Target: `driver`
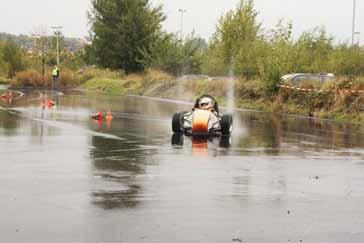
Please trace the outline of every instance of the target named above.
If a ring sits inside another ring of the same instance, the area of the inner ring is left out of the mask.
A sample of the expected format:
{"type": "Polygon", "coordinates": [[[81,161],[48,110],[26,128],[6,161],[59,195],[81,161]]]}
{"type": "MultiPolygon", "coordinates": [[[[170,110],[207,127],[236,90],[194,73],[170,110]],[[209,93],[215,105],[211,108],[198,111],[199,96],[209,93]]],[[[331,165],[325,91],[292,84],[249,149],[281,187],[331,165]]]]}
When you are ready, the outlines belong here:
{"type": "Polygon", "coordinates": [[[198,109],[207,110],[214,112],[217,116],[219,114],[219,110],[218,105],[216,101],[212,96],[208,95],[203,95],[195,101],[194,109],[198,109]]]}
{"type": "Polygon", "coordinates": [[[198,107],[199,109],[208,110],[213,110],[214,106],[212,99],[208,97],[204,97],[200,99],[198,103],[198,107]]]}

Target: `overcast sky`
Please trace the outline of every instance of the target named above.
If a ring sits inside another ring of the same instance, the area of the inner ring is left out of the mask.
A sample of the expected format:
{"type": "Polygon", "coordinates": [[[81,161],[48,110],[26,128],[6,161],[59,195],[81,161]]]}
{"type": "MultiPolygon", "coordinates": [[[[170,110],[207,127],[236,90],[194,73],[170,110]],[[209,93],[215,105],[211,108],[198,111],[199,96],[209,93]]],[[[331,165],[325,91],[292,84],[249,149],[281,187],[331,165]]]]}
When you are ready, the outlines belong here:
{"type": "MultiPolygon", "coordinates": [[[[295,35],[305,30],[309,30],[316,26],[325,26],[328,32],[332,34],[340,41],[351,41],[352,12],[353,4],[353,0],[255,0],[255,5],[256,9],[259,13],[259,20],[263,23],[263,27],[267,29],[272,27],[282,18],[292,21],[295,35]]],[[[29,34],[35,27],[40,26],[63,25],[65,36],[81,37],[87,35],[88,30],[86,13],[90,6],[90,0],[62,0],[58,1],[50,0],[1,0],[0,32],[7,32],[17,34],[29,34]]],[[[220,16],[236,6],[239,0],[151,0],[155,4],[163,4],[167,19],[164,25],[165,29],[171,32],[178,32],[180,28],[180,14],[177,9],[181,8],[187,10],[184,16],[184,33],[189,33],[194,29],[196,34],[204,38],[208,39],[214,31],[216,23],[220,16]]],[[[364,2],[357,1],[357,31],[362,33],[362,40],[364,40],[364,2]]]]}

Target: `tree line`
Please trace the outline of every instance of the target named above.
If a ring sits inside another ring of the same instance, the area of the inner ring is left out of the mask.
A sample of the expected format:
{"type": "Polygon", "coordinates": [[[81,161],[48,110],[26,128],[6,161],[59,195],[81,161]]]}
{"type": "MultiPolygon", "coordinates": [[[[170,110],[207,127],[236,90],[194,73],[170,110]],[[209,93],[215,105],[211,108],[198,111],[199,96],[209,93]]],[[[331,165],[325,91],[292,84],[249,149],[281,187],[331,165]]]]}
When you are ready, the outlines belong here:
{"type": "Polygon", "coordinates": [[[272,30],[267,31],[262,28],[262,24],[257,20],[258,12],[254,9],[254,0],[240,0],[236,7],[221,17],[217,24],[215,32],[208,42],[191,34],[187,39],[181,40],[175,35],[163,31],[161,25],[165,18],[161,6],[153,7],[148,0],[93,0],[89,16],[91,24],[92,44],[88,47],[89,61],[106,68],[121,69],[130,72],[142,71],[147,68],[156,68],[176,74],[189,73],[216,75],[228,75],[229,72],[233,72],[237,75],[249,78],[261,79],[269,89],[274,89],[276,83],[282,74],[296,72],[309,72],[313,73],[330,72],[340,75],[363,75],[364,67],[364,49],[358,45],[353,46],[346,43],[337,43],[332,35],[328,34],[323,27],[317,28],[303,33],[297,38],[293,38],[292,31],[293,27],[290,22],[279,21],[272,30]]]}

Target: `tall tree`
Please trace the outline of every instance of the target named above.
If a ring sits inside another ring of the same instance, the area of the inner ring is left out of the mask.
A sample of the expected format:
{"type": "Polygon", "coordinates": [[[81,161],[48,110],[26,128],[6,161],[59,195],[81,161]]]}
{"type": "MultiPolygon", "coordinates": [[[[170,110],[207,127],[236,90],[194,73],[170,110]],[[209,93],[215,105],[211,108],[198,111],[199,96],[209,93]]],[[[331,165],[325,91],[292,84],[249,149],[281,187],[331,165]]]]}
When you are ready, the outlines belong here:
{"type": "Polygon", "coordinates": [[[166,35],[158,44],[153,51],[153,54],[151,62],[153,68],[159,69],[175,75],[192,74],[201,74],[201,69],[202,63],[207,46],[206,42],[203,38],[196,37],[192,34],[186,38],[184,42],[181,42],[177,36],[171,35],[166,35]]]}
{"type": "Polygon", "coordinates": [[[5,43],[0,40],[0,76],[1,78],[4,73],[6,69],[6,64],[3,59],[3,52],[5,44],[5,43]]]}
{"type": "Polygon", "coordinates": [[[237,74],[240,74],[246,76],[254,76],[258,71],[258,67],[257,63],[258,55],[257,50],[262,38],[261,33],[261,25],[257,20],[257,13],[254,8],[254,4],[253,0],[240,0],[236,8],[226,13],[219,21],[216,28],[216,31],[213,35],[210,43],[210,47],[207,53],[207,60],[205,61],[210,68],[207,68],[208,73],[217,74],[227,74],[229,69],[233,68],[237,74]],[[235,67],[232,67],[233,63],[235,67]]]}
{"type": "Polygon", "coordinates": [[[152,53],[153,47],[157,41],[161,38],[161,23],[165,20],[165,16],[163,15],[161,6],[156,7],[152,7],[149,0],[92,0],[92,8],[89,14],[89,18],[91,25],[92,48],[95,55],[97,64],[105,68],[118,69],[122,69],[128,72],[143,71],[148,64],[145,60],[149,60],[152,53]]]}
{"type": "Polygon", "coordinates": [[[36,56],[40,58],[41,63],[42,75],[44,81],[45,72],[45,69],[46,57],[48,49],[48,41],[47,28],[43,26],[38,26],[40,27],[36,27],[31,35],[33,39],[33,51],[36,56]]]}
{"type": "Polygon", "coordinates": [[[8,78],[12,79],[15,75],[17,71],[20,71],[24,69],[23,52],[21,48],[16,45],[14,41],[8,40],[10,41],[7,41],[4,47],[3,54],[3,59],[7,65],[8,69],[8,78]]]}

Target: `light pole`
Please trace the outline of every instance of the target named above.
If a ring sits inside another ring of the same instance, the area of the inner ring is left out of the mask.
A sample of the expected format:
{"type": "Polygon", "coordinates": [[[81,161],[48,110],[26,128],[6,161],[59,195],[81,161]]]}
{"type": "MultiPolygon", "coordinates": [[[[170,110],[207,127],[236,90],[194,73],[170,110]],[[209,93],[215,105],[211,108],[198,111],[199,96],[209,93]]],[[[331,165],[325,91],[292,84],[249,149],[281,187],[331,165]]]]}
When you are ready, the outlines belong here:
{"type": "MultiPolygon", "coordinates": [[[[57,51],[57,68],[59,68],[60,61],[59,54],[59,40],[60,30],[64,27],[60,26],[52,26],[52,29],[55,31],[56,35],[56,39],[57,45],[56,43],[57,47],[56,45],[57,51]]],[[[57,87],[58,75],[57,76],[55,80],[53,77],[52,82],[52,90],[54,90],[55,84],[57,89],[57,87]],[[55,83],[56,81],[56,85],[55,83]]]]}
{"type": "Polygon", "coordinates": [[[356,0],[353,0],[353,15],[352,30],[352,45],[354,45],[355,30],[356,14],[356,0]]]}
{"type": "Polygon", "coordinates": [[[56,33],[57,45],[56,43],[57,47],[56,47],[57,49],[57,65],[58,67],[60,62],[59,57],[59,38],[60,30],[64,27],[60,26],[52,26],[52,28],[55,32],[56,33]]]}
{"type": "Polygon", "coordinates": [[[360,36],[361,32],[357,32],[353,33],[357,36],[357,45],[360,46],[360,36]]]}
{"type": "Polygon", "coordinates": [[[186,9],[179,9],[177,10],[181,13],[181,17],[180,30],[180,38],[182,42],[183,40],[183,21],[184,13],[188,12],[187,11],[186,9]]]}

